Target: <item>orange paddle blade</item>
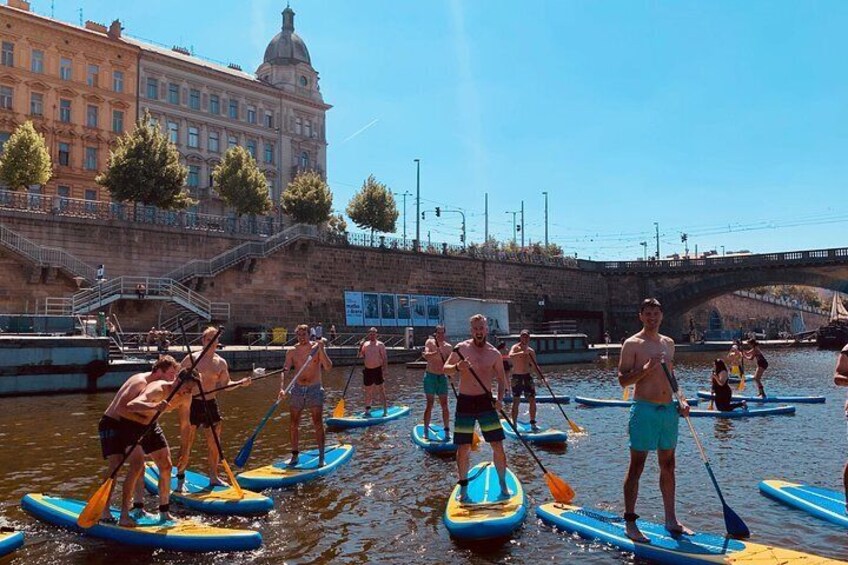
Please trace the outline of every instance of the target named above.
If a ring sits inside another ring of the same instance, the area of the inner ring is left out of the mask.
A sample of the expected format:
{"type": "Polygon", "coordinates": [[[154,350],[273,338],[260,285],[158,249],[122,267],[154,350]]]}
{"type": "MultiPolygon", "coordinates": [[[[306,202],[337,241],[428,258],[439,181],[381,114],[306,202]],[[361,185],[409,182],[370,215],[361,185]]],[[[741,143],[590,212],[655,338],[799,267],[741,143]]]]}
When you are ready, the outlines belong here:
{"type": "Polygon", "coordinates": [[[571,429],[574,433],[583,433],[585,430],[572,421],[573,420],[568,419],[568,423],[571,429]]]}
{"type": "Polygon", "coordinates": [[[471,448],[476,451],[479,447],[480,442],[482,441],[479,435],[476,430],[473,432],[472,439],[471,448]]]}
{"type": "Polygon", "coordinates": [[[623,400],[626,401],[630,399],[630,387],[628,386],[629,387],[624,387],[622,397],[623,400]]]}
{"type": "Polygon", "coordinates": [[[344,417],[345,413],[345,400],[343,397],[338,403],[334,409],[332,413],[332,418],[340,418],[344,417]]]}
{"type": "Polygon", "coordinates": [[[742,391],[744,391],[745,387],[745,376],[741,374],[739,384],[737,390],[741,392],[742,391]]]}
{"type": "Polygon", "coordinates": [[[711,399],[708,408],[708,410],[712,411],[714,406],[714,399],[711,399]]]}
{"type": "Polygon", "coordinates": [[[570,504],[574,498],[575,493],[568,483],[556,475],[555,475],[549,471],[544,474],[544,479],[555,501],[564,504],[570,504]]]}
{"type": "Polygon", "coordinates": [[[244,499],[244,493],[242,489],[238,483],[226,459],[222,459],[221,461],[224,467],[225,471],[238,498],[239,499],[244,499]]]}
{"type": "Polygon", "coordinates": [[[77,524],[83,528],[90,528],[98,523],[103,512],[107,507],[109,502],[109,498],[115,479],[110,477],[102,484],[90,499],[78,517],[77,524]]]}

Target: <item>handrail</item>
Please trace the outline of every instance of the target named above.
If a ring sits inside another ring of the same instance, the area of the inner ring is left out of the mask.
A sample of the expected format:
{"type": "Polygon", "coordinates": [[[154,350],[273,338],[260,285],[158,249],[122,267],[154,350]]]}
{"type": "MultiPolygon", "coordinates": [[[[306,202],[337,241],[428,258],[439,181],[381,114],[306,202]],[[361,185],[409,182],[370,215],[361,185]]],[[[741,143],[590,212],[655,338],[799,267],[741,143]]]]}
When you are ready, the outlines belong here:
{"type": "Polygon", "coordinates": [[[204,296],[172,279],[147,277],[124,276],[100,282],[93,287],[80,290],[72,296],[72,312],[76,313],[89,310],[115,295],[135,295],[138,284],[144,284],[146,289],[146,296],[159,295],[168,296],[172,298],[205,319],[211,319],[212,302],[204,296]]]}
{"type": "Polygon", "coordinates": [[[0,243],[35,262],[39,266],[54,266],[62,269],[75,277],[79,276],[90,282],[96,278],[96,269],[63,250],[50,247],[42,246],[0,224],[0,243]]]}

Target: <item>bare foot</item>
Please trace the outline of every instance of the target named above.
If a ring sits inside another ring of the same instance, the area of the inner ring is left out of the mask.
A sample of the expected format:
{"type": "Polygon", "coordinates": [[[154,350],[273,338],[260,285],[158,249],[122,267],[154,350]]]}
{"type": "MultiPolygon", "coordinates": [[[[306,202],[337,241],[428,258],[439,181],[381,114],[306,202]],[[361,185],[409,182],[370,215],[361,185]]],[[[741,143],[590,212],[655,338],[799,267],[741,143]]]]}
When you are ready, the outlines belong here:
{"type": "Polygon", "coordinates": [[[104,513],[101,517],[99,521],[102,523],[109,524],[115,524],[118,522],[117,521],[114,516],[110,513],[104,513]]]}
{"type": "Polygon", "coordinates": [[[166,522],[171,520],[172,518],[169,512],[160,512],[159,515],[159,520],[162,522],[166,522]]]}
{"type": "Polygon", "coordinates": [[[176,487],[174,490],[175,493],[182,494],[186,494],[188,491],[184,480],[178,480],[176,487]]]}
{"type": "Polygon", "coordinates": [[[673,535],[693,535],[694,533],[691,529],[687,528],[678,521],[668,522],[665,525],[666,530],[673,535]]]}
{"type": "Polygon", "coordinates": [[[323,467],[325,464],[324,460],[323,458],[319,458],[318,465],[319,468],[323,467]]]}
{"type": "Polygon", "coordinates": [[[627,537],[633,541],[639,543],[650,543],[650,541],[640,530],[637,525],[635,521],[625,521],[625,532],[627,537]]]}
{"type": "Polygon", "coordinates": [[[504,486],[501,486],[501,490],[498,496],[497,495],[497,500],[506,500],[512,497],[512,494],[508,487],[504,486]]]}
{"type": "Polygon", "coordinates": [[[292,456],[288,462],[287,461],[287,466],[295,466],[298,464],[299,458],[298,456],[292,456]]]}
{"type": "Polygon", "coordinates": [[[465,503],[469,503],[472,501],[471,500],[468,495],[467,488],[462,488],[460,489],[459,498],[459,502],[463,504],[465,503]]]}
{"type": "Polygon", "coordinates": [[[122,527],[133,528],[137,527],[137,523],[131,518],[127,515],[122,515],[118,523],[118,525],[122,527]]]}
{"type": "Polygon", "coordinates": [[[215,476],[210,478],[210,483],[209,483],[211,487],[218,486],[223,486],[227,487],[230,486],[228,483],[219,477],[215,476]]]}

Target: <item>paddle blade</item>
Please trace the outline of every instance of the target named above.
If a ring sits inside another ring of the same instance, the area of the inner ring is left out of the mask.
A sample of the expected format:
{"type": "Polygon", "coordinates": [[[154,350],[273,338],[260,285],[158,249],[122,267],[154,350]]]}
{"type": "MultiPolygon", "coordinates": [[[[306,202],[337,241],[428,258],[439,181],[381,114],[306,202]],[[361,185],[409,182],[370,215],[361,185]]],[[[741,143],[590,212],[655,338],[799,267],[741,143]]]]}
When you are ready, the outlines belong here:
{"type": "Polygon", "coordinates": [[[552,495],[556,502],[564,504],[570,504],[574,498],[575,493],[568,483],[556,475],[555,475],[549,471],[544,474],[544,479],[552,495]]]}
{"type": "Polygon", "coordinates": [[[243,468],[247,462],[251,453],[255,439],[255,435],[250,437],[241,449],[234,460],[234,464],[239,468],[243,468]]]}
{"type": "Polygon", "coordinates": [[[343,418],[345,414],[345,410],[346,408],[345,404],[345,400],[343,397],[338,403],[334,409],[332,413],[332,418],[343,418]]]}
{"type": "Polygon", "coordinates": [[[714,399],[711,399],[708,408],[708,410],[712,411],[714,406],[714,399]]]}
{"type": "Polygon", "coordinates": [[[739,385],[737,389],[740,392],[745,390],[745,376],[741,374],[739,385]]]}
{"type": "Polygon", "coordinates": [[[627,401],[630,399],[630,387],[628,386],[629,387],[624,387],[622,395],[622,400],[627,401]]]}
{"type": "Polygon", "coordinates": [[[582,433],[586,430],[580,427],[570,419],[567,420],[567,421],[571,429],[574,433],[582,433]]]}
{"type": "Polygon", "coordinates": [[[235,492],[238,499],[244,499],[244,493],[242,489],[238,483],[226,459],[222,459],[221,461],[224,467],[226,473],[230,481],[231,485],[235,492]]]}
{"type": "Polygon", "coordinates": [[[723,504],[723,510],[725,523],[727,532],[731,537],[745,539],[750,538],[750,530],[744,522],[727,504],[723,504]]]}
{"type": "Polygon", "coordinates": [[[472,438],[471,449],[475,451],[478,450],[480,444],[482,440],[476,430],[473,433],[472,438]]]}
{"type": "Polygon", "coordinates": [[[114,478],[110,477],[105,481],[89,500],[85,507],[78,517],[77,524],[81,527],[87,529],[92,527],[98,523],[109,502],[109,498],[114,482],[114,478]]]}

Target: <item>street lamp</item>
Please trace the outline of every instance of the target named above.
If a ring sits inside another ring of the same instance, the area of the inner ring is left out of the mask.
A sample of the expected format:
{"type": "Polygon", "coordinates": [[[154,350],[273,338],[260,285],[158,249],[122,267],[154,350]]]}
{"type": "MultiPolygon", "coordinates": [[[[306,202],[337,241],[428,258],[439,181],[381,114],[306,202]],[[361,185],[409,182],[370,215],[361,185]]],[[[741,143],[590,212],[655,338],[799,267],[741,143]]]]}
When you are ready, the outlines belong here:
{"type": "Polygon", "coordinates": [[[546,250],[549,246],[548,231],[548,192],[546,191],[541,192],[544,196],[544,209],[545,231],[545,244],[546,250]]]}
{"type": "Polygon", "coordinates": [[[416,240],[415,251],[420,251],[420,217],[421,213],[420,208],[420,159],[414,159],[416,166],[416,240]]]}
{"type": "Polygon", "coordinates": [[[513,218],[513,245],[517,245],[517,240],[516,215],[520,212],[518,211],[507,211],[504,213],[508,214],[512,214],[513,218]]]}
{"type": "Polygon", "coordinates": [[[407,237],[407,224],[406,201],[406,197],[413,194],[406,189],[402,194],[398,193],[394,193],[395,195],[403,197],[403,232],[404,248],[406,247],[407,237]]]}
{"type": "Polygon", "coordinates": [[[660,259],[660,254],[659,233],[658,222],[654,222],[654,224],[656,232],[656,260],[659,261],[660,259]]]}
{"type": "Polygon", "coordinates": [[[721,246],[722,252],[722,256],[725,256],[725,246],[723,245],[721,246]]]}
{"type": "Polygon", "coordinates": [[[640,242],[640,245],[643,246],[643,252],[644,260],[647,261],[647,241],[644,241],[640,242]]]}

